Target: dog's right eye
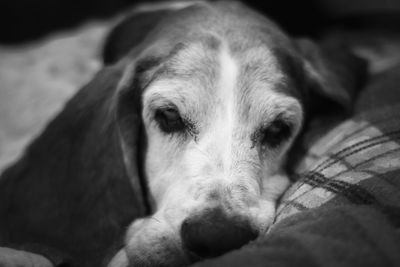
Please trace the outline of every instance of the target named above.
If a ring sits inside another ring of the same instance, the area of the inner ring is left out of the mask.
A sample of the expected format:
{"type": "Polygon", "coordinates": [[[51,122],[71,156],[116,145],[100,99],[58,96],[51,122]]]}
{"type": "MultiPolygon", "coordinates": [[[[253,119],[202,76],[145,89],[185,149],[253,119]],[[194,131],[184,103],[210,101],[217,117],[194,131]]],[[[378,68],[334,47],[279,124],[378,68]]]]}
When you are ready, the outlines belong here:
{"type": "Polygon", "coordinates": [[[278,119],[271,123],[271,125],[265,129],[263,131],[261,142],[261,143],[266,144],[267,144],[271,147],[276,147],[280,145],[284,140],[289,138],[291,134],[291,129],[290,124],[282,120],[278,119]]]}
{"type": "Polygon", "coordinates": [[[185,129],[185,125],[177,109],[169,107],[168,108],[158,109],[155,114],[155,119],[158,123],[162,131],[169,133],[175,132],[182,131],[185,129]]]}

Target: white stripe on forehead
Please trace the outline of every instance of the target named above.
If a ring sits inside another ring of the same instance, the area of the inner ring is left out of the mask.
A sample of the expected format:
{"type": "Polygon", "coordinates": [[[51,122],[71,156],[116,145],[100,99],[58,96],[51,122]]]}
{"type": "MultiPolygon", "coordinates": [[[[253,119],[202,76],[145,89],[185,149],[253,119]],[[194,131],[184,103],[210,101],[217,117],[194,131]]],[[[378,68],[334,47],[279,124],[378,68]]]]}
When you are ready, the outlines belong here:
{"type": "Polygon", "coordinates": [[[219,58],[219,81],[217,90],[218,100],[217,106],[221,106],[221,109],[217,111],[217,116],[216,135],[220,138],[218,144],[220,150],[219,152],[222,158],[222,163],[224,167],[224,171],[228,171],[231,169],[232,159],[232,154],[233,136],[236,126],[236,102],[237,104],[236,95],[237,77],[239,72],[237,63],[232,57],[227,45],[222,45],[221,48],[219,58]]]}
{"type": "Polygon", "coordinates": [[[231,55],[227,47],[223,46],[220,53],[219,70],[219,79],[218,90],[220,98],[222,104],[225,108],[226,116],[226,125],[233,125],[234,121],[235,90],[238,72],[238,68],[237,64],[231,55]]]}

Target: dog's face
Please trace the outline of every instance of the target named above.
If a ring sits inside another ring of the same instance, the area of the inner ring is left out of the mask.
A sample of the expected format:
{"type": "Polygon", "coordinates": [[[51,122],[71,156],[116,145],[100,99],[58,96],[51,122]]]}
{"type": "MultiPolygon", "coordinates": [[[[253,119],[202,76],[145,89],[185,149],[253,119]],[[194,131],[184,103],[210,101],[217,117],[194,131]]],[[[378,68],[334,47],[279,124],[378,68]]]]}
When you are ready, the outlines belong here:
{"type": "MultiPolygon", "coordinates": [[[[302,127],[305,115],[306,82],[323,77],[313,72],[311,65],[301,53],[295,43],[283,34],[275,24],[240,5],[223,3],[213,5],[198,5],[174,12],[149,39],[146,48],[134,52],[134,63],[130,63],[132,56],[125,60],[129,66],[121,83],[122,90],[131,90],[132,84],[140,89],[140,115],[147,144],[143,151],[143,167],[152,207],[154,213],[149,217],[137,220],[130,226],[126,239],[126,253],[132,266],[181,266],[199,258],[212,257],[240,247],[266,231],[273,221],[276,203],[289,184],[284,168],[288,152],[302,127]]],[[[119,266],[121,253],[110,266],[119,266]]]]}
{"type": "MultiPolygon", "coordinates": [[[[273,220],[276,201],[288,185],[288,180],[282,168],[288,149],[299,131],[303,118],[303,111],[301,103],[288,82],[290,78],[283,71],[272,51],[266,47],[250,48],[233,54],[226,41],[214,39],[215,47],[200,41],[179,45],[179,50],[165,63],[165,74],[160,73],[144,91],[142,119],[144,123],[148,144],[145,156],[145,171],[156,214],[152,217],[159,221],[157,228],[168,232],[175,237],[171,241],[181,245],[180,238],[186,236],[184,247],[201,256],[223,252],[226,245],[222,245],[220,239],[228,237],[233,234],[227,224],[237,227],[245,236],[237,238],[249,240],[253,238],[260,232],[264,232],[273,220]],[[214,234],[215,240],[200,240],[203,235],[211,234],[217,229],[224,231],[225,226],[230,232],[214,234]],[[211,222],[207,222],[209,216],[214,217],[211,222]],[[194,227],[203,229],[190,229],[194,227]]],[[[232,248],[242,245],[230,240],[232,248]]]]}

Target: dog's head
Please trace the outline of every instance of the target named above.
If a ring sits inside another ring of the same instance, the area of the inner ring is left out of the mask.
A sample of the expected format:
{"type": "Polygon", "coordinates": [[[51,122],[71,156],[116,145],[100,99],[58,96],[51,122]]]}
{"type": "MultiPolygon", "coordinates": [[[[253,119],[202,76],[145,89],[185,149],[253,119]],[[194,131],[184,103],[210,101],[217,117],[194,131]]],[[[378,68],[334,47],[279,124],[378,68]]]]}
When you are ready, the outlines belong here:
{"type": "Polygon", "coordinates": [[[136,164],[137,148],[141,149],[141,172],[145,182],[152,214],[148,217],[136,220],[128,230],[125,248],[115,257],[110,266],[123,266],[129,263],[133,266],[181,266],[200,258],[217,256],[227,251],[238,248],[265,232],[274,220],[276,202],[290,183],[284,168],[290,149],[310,111],[321,110],[326,104],[338,111],[351,107],[359,62],[344,51],[339,53],[327,52],[309,41],[290,39],[271,21],[238,3],[232,2],[216,3],[195,3],[183,8],[172,5],[156,10],[136,12],[116,28],[109,38],[105,51],[105,63],[124,67],[124,75],[118,83],[118,93],[115,107],[126,164],[132,178],[137,176],[136,164]],[[139,120],[141,125],[141,133],[136,126],[139,120]]]}

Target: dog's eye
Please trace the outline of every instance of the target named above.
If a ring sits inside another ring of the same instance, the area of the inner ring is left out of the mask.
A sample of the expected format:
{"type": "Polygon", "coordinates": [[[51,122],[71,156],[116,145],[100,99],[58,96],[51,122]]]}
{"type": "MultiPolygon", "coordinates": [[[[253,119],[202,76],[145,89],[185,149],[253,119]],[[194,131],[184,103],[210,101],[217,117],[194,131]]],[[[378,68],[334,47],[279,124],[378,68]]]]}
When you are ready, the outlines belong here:
{"type": "Polygon", "coordinates": [[[156,111],[155,116],[156,121],[158,122],[161,129],[162,130],[167,133],[182,131],[185,127],[185,125],[179,113],[175,108],[172,108],[168,107],[170,108],[159,109],[156,111]]]}
{"type": "Polygon", "coordinates": [[[280,145],[283,141],[289,138],[291,133],[291,129],[290,125],[286,122],[282,120],[276,120],[271,124],[263,131],[262,136],[261,143],[263,144],[267,144],[271,147],[276,147],[280,145]]]}

